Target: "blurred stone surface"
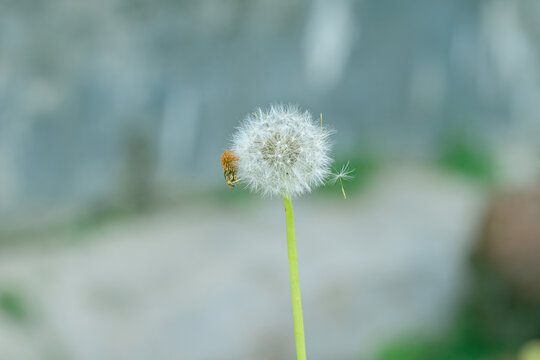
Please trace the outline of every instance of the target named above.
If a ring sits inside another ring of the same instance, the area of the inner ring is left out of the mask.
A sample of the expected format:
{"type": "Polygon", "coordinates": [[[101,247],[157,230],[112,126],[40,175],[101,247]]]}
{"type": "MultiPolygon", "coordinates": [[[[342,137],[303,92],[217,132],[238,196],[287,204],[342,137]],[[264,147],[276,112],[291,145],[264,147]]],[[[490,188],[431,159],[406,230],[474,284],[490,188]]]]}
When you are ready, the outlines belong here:
{"type": "MultiPolygon", "coordinates": [[[[428,157],[451,132],[467,131],[473,138],[499,145],[501,134],[512,134],[518,143],[537,139],[539,105],[538,60],[540,56],[536,1],[459,0],[361,1],[256,0],[142,1],[112,0],[78,1],[68,0],[0,1],[0,227],[21,216],[28,220],[41,213],[57,211],[66,207],[89,207],[125,190],[129,194],[171,184],[179,186],[222,181],[215,164],[235,125],[256,106],[277,102],[295,102],[325,116],[325,121],[338,130],[335,138],[338,151],[356,151],[358,144],[384,153],[428,157]],[[149,153],[139,154],[131,148],[134,133],[149,153]],[[133,172],[133,159],[144,159],[137,172],[133,172]]],[[[139,203],[151,201],[144,193],[139,203]]]]}
{"type": "MultiPolygon", "coordinates": [[[[85,233],[76,238],[59,239],[48,247],[37,243],[4,248],[0,253],[0,290],[8,288],[23,299],[29,315],[25,321],[14,322],[0,309],[0,358],[14,360],[74,359],[80,360],[135,359],[238,360],[295,358],[283,209],[281,200],[254,200],[250,202],[229,204],[209,202],[188,203],[178,209],[114,223],[85,233]]],[[[310,359],[367,359],[383,343],[406,332],[427,332],[434,334],[446,328],[464,291],[465,265],[483,206],[483,194],[466,182],[418,169],[384,170],[365,193],[343,200],[338,191],[334,197],[306,197],[294,202],[307,346],[310,359]]]]}

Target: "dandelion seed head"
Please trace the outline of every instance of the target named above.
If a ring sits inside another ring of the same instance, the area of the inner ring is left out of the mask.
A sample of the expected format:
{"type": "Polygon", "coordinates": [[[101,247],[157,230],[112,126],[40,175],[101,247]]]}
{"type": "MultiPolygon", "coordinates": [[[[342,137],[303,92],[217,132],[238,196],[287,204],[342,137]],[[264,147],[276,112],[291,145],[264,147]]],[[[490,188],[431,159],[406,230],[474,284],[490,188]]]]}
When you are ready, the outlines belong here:
{"type": "Polygon", "coordinates": [[[310,191],[314,188],[322,184],[329,173],[329,167],[332,161],[329,154],[331,148],[329,138],[331,131],[315,122],[309,112],[300,110],[297,106],[273,106],[268,109],[259,109],[254,113],[247,116],[234,135],[232,149],[238,157],[238,170],[239,176],[251,190],[259,193],[264,196],[281,196],[294,197],[310,191]]]}

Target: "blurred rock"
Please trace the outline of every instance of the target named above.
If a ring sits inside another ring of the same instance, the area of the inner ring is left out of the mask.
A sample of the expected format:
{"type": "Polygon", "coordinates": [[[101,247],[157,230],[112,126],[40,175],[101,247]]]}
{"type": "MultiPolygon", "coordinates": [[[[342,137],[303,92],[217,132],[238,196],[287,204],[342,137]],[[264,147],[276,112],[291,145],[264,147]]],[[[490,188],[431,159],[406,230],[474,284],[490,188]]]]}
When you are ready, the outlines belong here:
{"type": "Polygon", "coordinates": [[[473,257],[473,276],[471,305],[473,318],[477,321],[484,334],[503,343],[514,346],[532,338],[540,336],[540,210],[540,186],[538,185],[495,195],[487,211],[481,236],[473,257]]]}
{"type": "Polygon", "coordinates": [[[540,249],[540,185],[503,194],[496,196],[489,207],[484,224],[484,228],[477,254],[485,263],[490,265],[514,290],[516,297],[523,299],[540,300],[540,263],[539,259],[540,249]]]}

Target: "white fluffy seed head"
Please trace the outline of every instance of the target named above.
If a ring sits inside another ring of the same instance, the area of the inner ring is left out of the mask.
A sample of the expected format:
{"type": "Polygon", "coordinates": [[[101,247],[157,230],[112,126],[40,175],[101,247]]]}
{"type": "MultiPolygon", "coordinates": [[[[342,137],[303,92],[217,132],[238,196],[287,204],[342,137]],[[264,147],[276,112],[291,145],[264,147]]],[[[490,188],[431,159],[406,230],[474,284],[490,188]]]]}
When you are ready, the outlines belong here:
{"type": "Polygon", "coordinates": [[[241,182],[246,183],[251,190],[259,193],[264,196],[279,196],[294,197],[310,191],[314,188],[322,184],[329,173],[329,167],[332,161],[329,155],[330,147],[329,137],[332,132],[320,123],[313,120],[311,115],[295,106],[273,106],[265,110],[259,108],[256,112],[247,116],[234,135],[232,149],[238,157],[238,176],[241,182]]]}

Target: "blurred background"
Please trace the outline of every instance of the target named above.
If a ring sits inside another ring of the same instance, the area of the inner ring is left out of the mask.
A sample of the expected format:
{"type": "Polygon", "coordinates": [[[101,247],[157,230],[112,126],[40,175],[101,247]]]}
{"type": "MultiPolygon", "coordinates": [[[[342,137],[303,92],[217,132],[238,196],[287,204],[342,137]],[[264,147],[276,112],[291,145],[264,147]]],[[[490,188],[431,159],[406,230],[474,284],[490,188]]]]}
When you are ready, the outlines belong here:
{"type": "Polygon", "coordinates": [[[335,130],[333,155],[337,169],[350,160],[355,180],[344,183],[348,197],[344,201],[339,184],[329,185],[294,202],[308,355],[311,360],[540,359],[540,239],[540,2],[536,0],[317,0],[152,0],[1,0],[0,5],[0,360],[180,359],[193,360],[291,359],[295,357],[283,207],[281,199],[263,200],[239,186],[232,190],[226,186],[219,159],[238,123],[249,111],[275,103],[298,103],[335,130]]]}

